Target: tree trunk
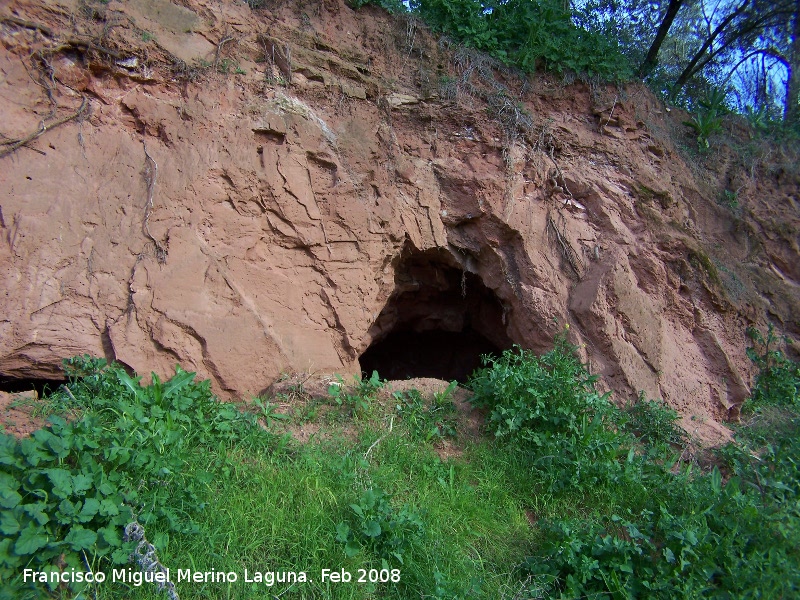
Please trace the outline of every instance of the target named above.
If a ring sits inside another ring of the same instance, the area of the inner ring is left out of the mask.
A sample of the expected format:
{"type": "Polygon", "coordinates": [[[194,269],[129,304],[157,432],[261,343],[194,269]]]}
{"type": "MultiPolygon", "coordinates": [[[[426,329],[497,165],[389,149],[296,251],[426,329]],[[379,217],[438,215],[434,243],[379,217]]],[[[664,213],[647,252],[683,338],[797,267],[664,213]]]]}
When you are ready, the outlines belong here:
{"type": "Polygon", "coordinates": [[[800,0],[795,0],[795,10],[793,18],[792,37],[791,45],[788,58],[789,58],[787,87],[784,118],[786,123],[790,125],[795,125],[800,124],[800,0]]]}
{"type": "Polygon", "coordinates": [[[647,77],[653,70],[657,64],[657,59],[660,48],[680,8],[685,0],[670,0],[667,10],[658,30],[655,38],[644,61],[640,66],[637,75],[642,78],[647,77]]]}

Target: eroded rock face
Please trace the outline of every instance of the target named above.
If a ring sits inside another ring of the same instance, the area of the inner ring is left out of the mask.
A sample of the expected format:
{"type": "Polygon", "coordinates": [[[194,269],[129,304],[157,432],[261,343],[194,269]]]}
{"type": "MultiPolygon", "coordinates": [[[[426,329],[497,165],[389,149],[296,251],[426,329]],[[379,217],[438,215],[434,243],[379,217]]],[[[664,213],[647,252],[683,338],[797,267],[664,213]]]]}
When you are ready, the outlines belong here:
{"type": "MultiPolygon", "coordinates": [[[[543,352],[566,323],[590,363],[621,400],[641,390],[682,410],[689,428],[724,436],[715,423],[735,415],[748,390],[750,367],[744,353],[746,324],[762,323],[766,312],[797,336],[797,249],[762,235],[756,249],[665,138],[655,134],[668,121],[644,89],[630,88],[623,103],[612,89],[595,91],[541,79],[510,108],[469,78],[470,54],[456,61],[419,27],[412,41],[406,26],[371,8],[357,13],[336,1],[301,10],[291,4],[266,12],[201,0],[165,4],[166,18],[146,9],[153,1],[113,2],[89,16],[65,0],[45,7],[22,0],[9,5],[18,17],[48,24],[52,35],[7,21],[0,31],[0,96],[16,100],[2,103],[4,136],[22,139],[47,118],[52,106],[22,65],[32,51],[51,48],[69,37],[69,12],[87,36],[117,22],[99,50],[74,45],[46,56],[58,115],[69,115],[86,97],[90,110],[1,159],[0,375],[53,378],[63,357],[87,353],[121,361],[141,373],[169,374],[177,363],[208,378],[223,398],[259,393],[286,371],[358,373],[361,354],[394,331],[474,331],[500,349],[516,344],[543,352]],[[437,84],[438,71],[463,83],[453,92],[437,84]],[[466,285],[459,308],[458,275],[466,285]]],[[[797,232],[797,181],[778,183],[772,211],[797,232]]],[[[507,91],[522,94],[517,83],[504,81],[507,91]]],[[[753,198],[751,215],[764,208],[753,198]]],[[[750,227],[768,229],[763,218],[750,227]]]]}

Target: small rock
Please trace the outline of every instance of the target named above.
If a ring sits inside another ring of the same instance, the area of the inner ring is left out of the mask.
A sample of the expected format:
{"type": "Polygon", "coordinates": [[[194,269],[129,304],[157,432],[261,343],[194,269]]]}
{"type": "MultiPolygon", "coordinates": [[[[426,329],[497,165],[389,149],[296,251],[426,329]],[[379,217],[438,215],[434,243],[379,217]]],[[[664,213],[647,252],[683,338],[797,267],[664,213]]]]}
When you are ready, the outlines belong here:
{"type": "Polygon", "coordinates": [[[389,105],[394,108],[404,105],[409,105],[418,104],[420,100],[418,97],[405,94],[394,93],[396,94],[390,94],[386,99],[389,105]]]}

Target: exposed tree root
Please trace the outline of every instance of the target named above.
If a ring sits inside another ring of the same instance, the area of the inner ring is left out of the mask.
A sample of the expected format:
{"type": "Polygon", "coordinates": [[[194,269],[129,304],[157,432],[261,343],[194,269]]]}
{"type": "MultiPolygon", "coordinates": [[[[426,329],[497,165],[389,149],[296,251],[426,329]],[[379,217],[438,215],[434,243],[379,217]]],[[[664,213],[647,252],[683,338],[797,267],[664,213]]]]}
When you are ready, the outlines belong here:
{"type": "Polygon", "coordinates": [[[48,27],[44,25],[12,16],[3,16],[0,20],[20,26],[29,29],[37,30],[49,37],[53,36],[52,30],[48,27]]]}
{"type": "Polygon", "coordinates": [[[547,229],[553,238],[562,257],[570,266],[579,280],[583,274],[583,264],[579,257],[568,240],[559,228],[553,218],[551,213],[548,210],[547,219],[547,229]]]}
{"type": "Polygon", "coordinates": [[[147,186],[147,200],[143,223],[143,231],[148,239],[154,244],[156,253],[156,258],[159,264],[163,264],[166,260],[167,251],[163,246],[151,233],[149,229],[149,220],[153,205],[154,192],[158,171],[158,166],[156,162],[148,152],[144,138],[142,141],[144,150],[146,163],[144,172],[144,176],[147,186]]]}
{"type": "Polygon", "coordinates": [[[84,113],[87,104],[87,100],[86,96],[82,96],[82,101],[80,106],[76,112],[48,123],[42,121],[38,129],[24,138],[13,139],[0,141],[0,145],[7,147],[0,150],[0,159],[11,154],[21,147],[26,145],[44,134],[44,133],[79,117],[84,113]]]}

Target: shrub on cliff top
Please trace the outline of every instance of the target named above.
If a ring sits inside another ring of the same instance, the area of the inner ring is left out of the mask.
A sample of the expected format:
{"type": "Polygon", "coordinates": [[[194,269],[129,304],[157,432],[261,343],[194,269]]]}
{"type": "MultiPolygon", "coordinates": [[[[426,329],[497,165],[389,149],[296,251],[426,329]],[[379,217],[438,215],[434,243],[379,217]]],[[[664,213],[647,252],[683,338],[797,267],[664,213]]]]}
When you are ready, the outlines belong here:
{"type": "Polygon", "coordinates": [[[367,4],[376,4],[394,13],[410,11],[419,15],[431,29],[451,37],[458,42],[487,53],[508,65],[529,73],[541,69],[563,73],[569,73],[611,81],[621,81],[632,77],[632,68],[619,49],[617,41],[577,26],[562,2],[555,0],[490,0],[485,2],[477,0],[411,0],[407,5],[399,0],[349,0],[352,7],[359,8],[367,4]]]}

